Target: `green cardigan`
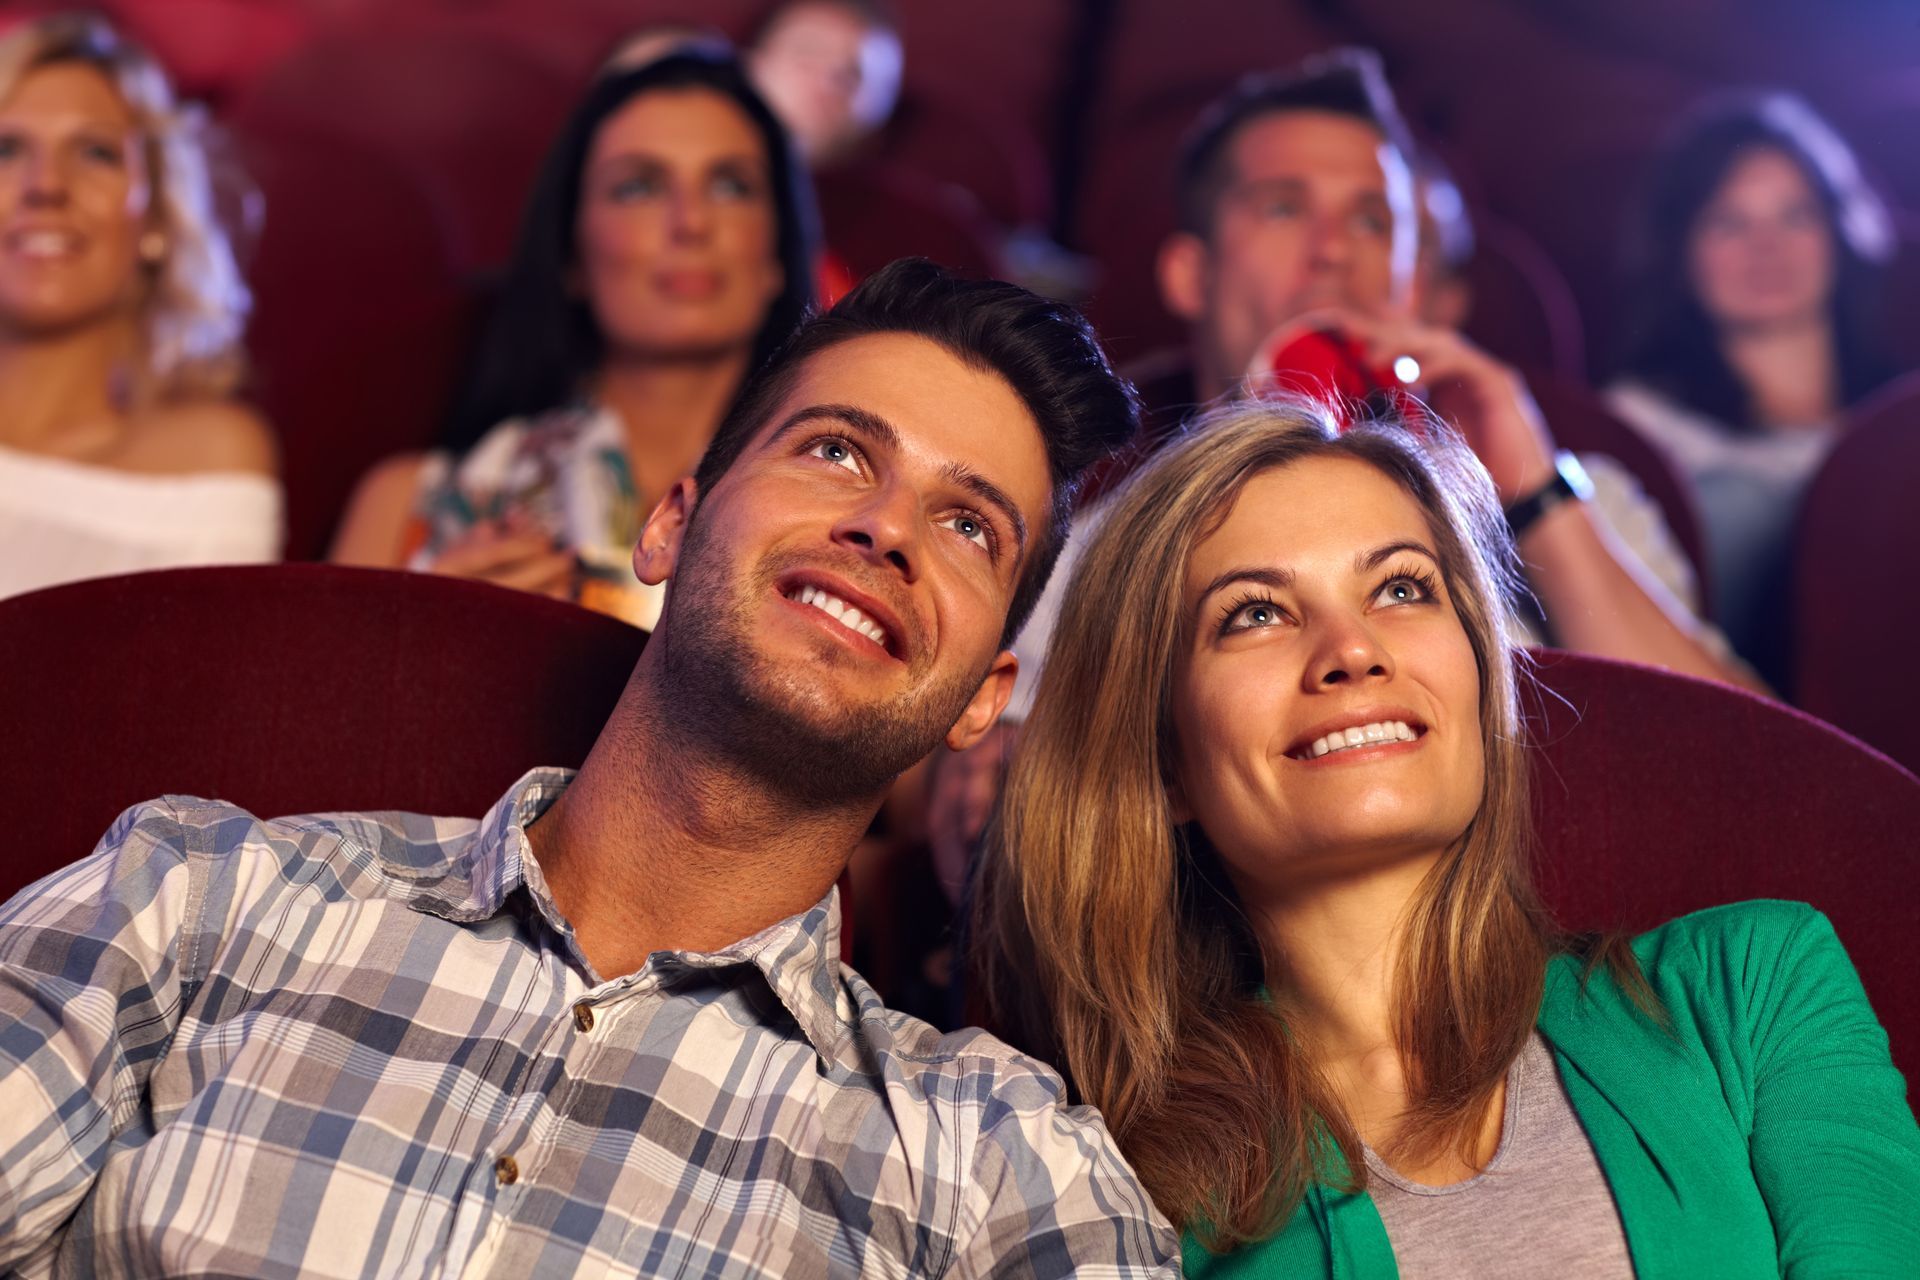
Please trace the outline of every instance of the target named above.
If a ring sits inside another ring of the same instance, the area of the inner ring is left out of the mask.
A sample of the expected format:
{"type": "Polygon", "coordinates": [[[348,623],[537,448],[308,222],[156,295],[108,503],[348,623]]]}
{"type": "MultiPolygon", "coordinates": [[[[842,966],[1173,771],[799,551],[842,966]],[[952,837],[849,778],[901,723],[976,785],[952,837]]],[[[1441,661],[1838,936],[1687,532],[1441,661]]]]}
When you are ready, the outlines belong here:
{"type": "MultiPolygon", "coordinates": [[[[1764,901],[1720,907],[1683,917],[1637,938],[1632,946],[1672,1022],[1668,1031],[1646,1019],[1603,969],[1582,982],[1582,965],[1570,955],[1551,960],[1538,1023],[1614,1194],[1638,1277],[1920,1277],[1920,1135],[1899,1073],[1854,969],[1826,917],[1804,904],[1764,901]]],[[[1327,1276],[1350,1280],[1398,1277],[1389,1238],[1371,1198],[1315,1187],[1285,1228],[1266,1241],[1218,1258],[1185,1240],[1186,1275],[1211,1279],[1327,1276]]]]}

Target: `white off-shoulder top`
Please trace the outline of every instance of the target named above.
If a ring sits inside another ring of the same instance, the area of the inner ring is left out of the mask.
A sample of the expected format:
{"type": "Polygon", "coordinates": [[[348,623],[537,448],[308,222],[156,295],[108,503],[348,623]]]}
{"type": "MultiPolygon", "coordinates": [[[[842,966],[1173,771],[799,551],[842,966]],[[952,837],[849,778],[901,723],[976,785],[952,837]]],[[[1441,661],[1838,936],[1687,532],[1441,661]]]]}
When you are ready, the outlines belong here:
{"type": "Polygon", "coordinates": [[[268,476],[238,471],[159,475],[131,472],[0,447],[0,598],[70,581],[170,567],[278,560],[283,542],[283,497],[278,481],[268,476]]]}

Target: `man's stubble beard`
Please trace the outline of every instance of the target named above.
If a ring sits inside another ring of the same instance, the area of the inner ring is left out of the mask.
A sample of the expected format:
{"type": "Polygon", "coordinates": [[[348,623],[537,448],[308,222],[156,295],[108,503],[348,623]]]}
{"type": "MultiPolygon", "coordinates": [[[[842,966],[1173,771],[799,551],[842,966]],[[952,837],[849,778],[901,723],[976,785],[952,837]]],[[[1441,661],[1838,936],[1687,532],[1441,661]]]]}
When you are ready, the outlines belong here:
{"type": "Polygon", "coordinates": [[[708,525],[696,512],[689,525],[670,592],[663,667],[666,677],[664,711],[674,719],[674,733],[799,803],[815,806],[853,803],[879,796],[898,776],[940,744],[985,677],[987,668],[938,681],[917,680],[905,691],[878,703],[831,706],[824,683],[810,683],[808,665],[778,666],[754,649],[751,618],[788,563],[761,564],[742,583],[730,579],[722,555],[709,544],[708,525]]]}

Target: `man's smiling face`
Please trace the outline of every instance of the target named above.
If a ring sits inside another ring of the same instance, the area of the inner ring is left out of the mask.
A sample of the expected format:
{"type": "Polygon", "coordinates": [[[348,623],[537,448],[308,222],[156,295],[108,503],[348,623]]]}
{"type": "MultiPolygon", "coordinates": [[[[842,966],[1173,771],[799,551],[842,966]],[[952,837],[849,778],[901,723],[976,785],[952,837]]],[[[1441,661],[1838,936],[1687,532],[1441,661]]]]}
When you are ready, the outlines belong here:
{"type": "Polygon", "coordinates": [[[731,726],[734,749],[810,791],[872,792],[945,739],[960,746],[990,725],[1011,686],[1012,661],[999,650],[1008,609],[1048,519],[1051,481],[1045,446],[1031,411],[1000,375],[967,364],[933,341],[903,333],[854,337],[811,356],[748,446],[699,502],[685,535],[666,561],[649,560],[650,529],[636,565],[645,577],[669,572],[673,585],[659,633],[675,697],[731,726]]]}

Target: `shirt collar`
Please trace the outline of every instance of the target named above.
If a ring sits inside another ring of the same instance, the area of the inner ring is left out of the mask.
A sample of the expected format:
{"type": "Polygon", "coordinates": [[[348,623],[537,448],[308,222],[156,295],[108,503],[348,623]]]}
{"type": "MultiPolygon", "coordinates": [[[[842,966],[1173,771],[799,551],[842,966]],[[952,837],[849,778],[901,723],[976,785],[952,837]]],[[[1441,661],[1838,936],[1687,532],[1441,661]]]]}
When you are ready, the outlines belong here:
{"type": "MultiPolygon", "coordinates": [[[[755,968],[819,1055],[832,1063],[850,1034],[853,1011],[841,1009],[840,952],[841,908],[836,886],[809,909],[771,924],[753,935],[712,952],[656,952],[653,967],[669,985],[676,974],[738,966],[755,968]]],[[[460,923],[473,923],[498,913],[510,895],[523,885],[544,921],[562,937],[589,974],[593,971],[578,951],[572,927],[553,902],[524,831],[562,795],[575,776],[572,770],[540,767],[524,775],[486,812],[463,849],[454,854],[443,876],[417,885],[411,906],[460,923]]]]}

